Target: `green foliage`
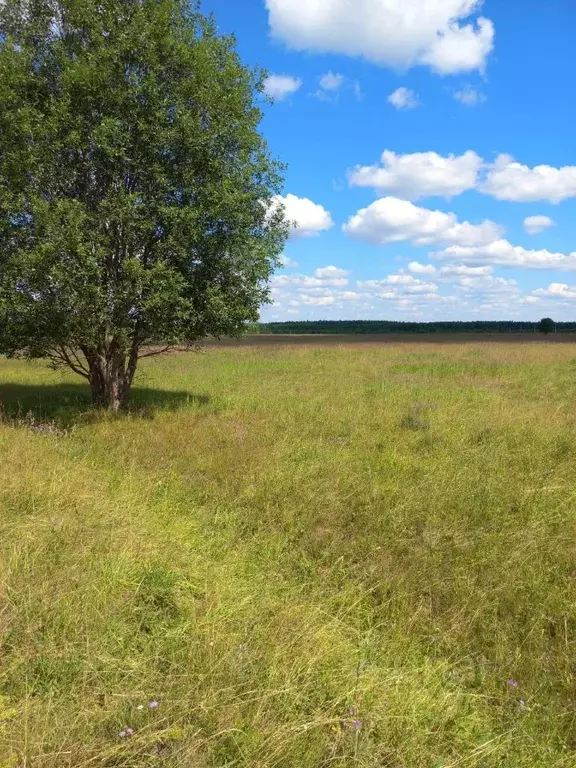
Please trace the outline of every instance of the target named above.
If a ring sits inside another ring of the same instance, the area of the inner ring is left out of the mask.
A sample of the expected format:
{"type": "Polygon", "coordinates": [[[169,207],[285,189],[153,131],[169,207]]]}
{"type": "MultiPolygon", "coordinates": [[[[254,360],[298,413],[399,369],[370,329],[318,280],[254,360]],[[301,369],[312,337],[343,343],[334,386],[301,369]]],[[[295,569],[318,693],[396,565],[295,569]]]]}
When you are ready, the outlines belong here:
{"type": "Polygon", "coordinates": [[[547,335],[549,333],[555,331],[555,324],[553,319],[547,317],[541,319],[538,325],[539,331],[547,335]]]}
{"type": "Polygon", "coordinates": [[[262,115],[257,105],[265,73],[242,66],[231,38],[218,36],[214,22],[184,0],[34,0],[33,7],[19,0],[5,0],[0,10],[0,352],[48,357],[89,378],[96,401],[125,400],[142,347],[161,340],[168,345],[192,343],[207,335],[237,335],[258,318],[259,305],[268,300],[267,282],[287,234],[282,211],[269,205],[281,186],[281,166],[271,158],[258,128],[262,115]]]}

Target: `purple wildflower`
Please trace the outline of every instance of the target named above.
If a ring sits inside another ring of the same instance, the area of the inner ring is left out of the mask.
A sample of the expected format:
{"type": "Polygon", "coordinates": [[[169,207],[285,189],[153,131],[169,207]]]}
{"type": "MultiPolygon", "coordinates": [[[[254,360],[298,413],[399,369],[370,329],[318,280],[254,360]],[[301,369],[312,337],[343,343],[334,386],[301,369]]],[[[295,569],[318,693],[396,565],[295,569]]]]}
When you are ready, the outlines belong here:
{"type": "Polygon", "coordinates": [[[354,730],[359,731],[362,727],[362,721],[358,720],[354,720],[352,723],[354,730]]]}
{"type": "Polygon", "coordinates": [[[510,678],[507,680],[507,684],[509,687],[516,688],[519,686],[518,682],[514,679],[512,678],[510,678]]]}
{"type": "Polygon", "coordinates": [[[150,700],[149,707],[151,709],[155,709],[159,707],[158,701],[154,700],[152,700],[151,702],[150,700]]]}
{"type": "Polygon", "coordinates": [[[129,728],[126,728],[126,736],[128,736],[128,737],[133,735],[134,731],[131,727],[127,727],[129,728]]]}

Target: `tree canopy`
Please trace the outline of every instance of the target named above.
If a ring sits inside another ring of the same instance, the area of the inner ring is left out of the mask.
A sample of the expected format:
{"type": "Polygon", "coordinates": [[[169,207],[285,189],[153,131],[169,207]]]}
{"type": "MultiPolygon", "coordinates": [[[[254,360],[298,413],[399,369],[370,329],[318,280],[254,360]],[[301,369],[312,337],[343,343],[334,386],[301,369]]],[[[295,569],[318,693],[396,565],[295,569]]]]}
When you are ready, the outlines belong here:
{"type": "Polygon", "coordinates": [[[547,317],[541,319],[539,323],[539,330],[546,335],[551,332],[555,331],[555,324],[552,318],[547,317]]]}
{"type": "Polygon", "coordinates": [[[50,358],[54,363],[66,365],[89,380],[95,402],[116,409],[126,400],[139,357],[160,351],[150,345],[192,344],[206,335],[235,335],[257,318],[260,305],[268,300],[268,280],[288,234],[282,209],[271,204],[281,188],[283,166],[273,159],[259,130],[264,73],[242,65],[232,38],[218,35],[214,22],[185,0],[3,0],[0,17],[0,352],[50,358]]]}

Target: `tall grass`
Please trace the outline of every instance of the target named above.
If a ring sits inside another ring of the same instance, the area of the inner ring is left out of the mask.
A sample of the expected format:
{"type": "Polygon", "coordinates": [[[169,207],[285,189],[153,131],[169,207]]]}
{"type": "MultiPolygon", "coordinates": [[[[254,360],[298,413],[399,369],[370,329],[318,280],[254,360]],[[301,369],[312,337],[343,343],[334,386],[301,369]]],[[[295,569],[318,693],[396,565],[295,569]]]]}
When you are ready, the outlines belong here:
{"type": "Polygon", "coordinates": [[[0,425],[0,764],[1,768],[178,767],[322,768],[330,766],[412,768],[575,766],[576,534],[576,353],[570,345],[483,343],[439,345],[401,343],[382,347],[224,348],[151,360],[141,371],[132,412],[115,420],[93,414],[82,386],[37,364],[2,361],[0,371],[3,420],[0,425]]]}

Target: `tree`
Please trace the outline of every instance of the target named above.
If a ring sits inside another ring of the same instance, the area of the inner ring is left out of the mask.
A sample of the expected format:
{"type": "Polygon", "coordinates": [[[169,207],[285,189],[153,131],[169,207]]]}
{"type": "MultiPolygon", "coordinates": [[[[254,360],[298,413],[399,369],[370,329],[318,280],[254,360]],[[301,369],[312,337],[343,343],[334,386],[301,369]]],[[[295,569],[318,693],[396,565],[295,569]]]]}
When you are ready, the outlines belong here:
{"type": "Polygon", "coordinates": [[[538,327],[540,332],[544,333],[546,335],[551,332],[555,330],[555,325],[554,321],[550,318],[542,318],[539,323],[538,327]]]}
{"type": "Polygon", "coordinates": [[[242,66],[232,38],[218,36],[214,22],[186,0],[5,0],[0,6],[0,353],[49,358],[56,365],[64,365],[88,379],[95,404],[118,410],[126,401],[139,359],[177,345],[192,344],[207,335],[236,335],[257,318],[260,305],[268,300],[268,281],[288,233],[282,208],[273,202],[281,187],[283,167],[271,157],[259,129],[264,72],[242,66]]]}

